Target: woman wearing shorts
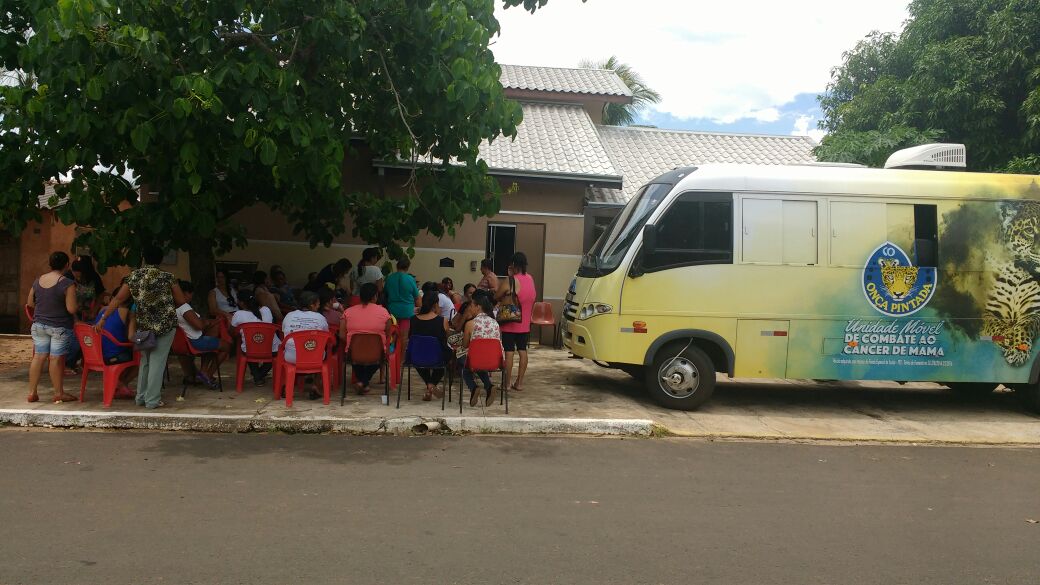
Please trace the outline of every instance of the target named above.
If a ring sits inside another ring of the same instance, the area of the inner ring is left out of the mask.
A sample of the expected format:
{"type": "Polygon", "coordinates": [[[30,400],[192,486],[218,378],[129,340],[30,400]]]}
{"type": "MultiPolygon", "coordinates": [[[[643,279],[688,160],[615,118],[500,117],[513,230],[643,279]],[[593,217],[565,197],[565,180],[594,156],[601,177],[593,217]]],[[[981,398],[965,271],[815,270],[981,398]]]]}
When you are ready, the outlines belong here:
{"type": "Polygon", "coordinates": [[[528,354],[527,350],[533,307],[537,295],[532,277],[527,272],[528,262],[525,253],[517,252],[512,256],[508,269],[509,277],[501,279],[496,296],[498,303],[514,294],[521,309],[521,321],[501,324],[502,343],[505,354],[505,384],[508,389],[521,391],[528,364],[528,354]],[[519,353],[519,361],[516,379],[512,382],[513,352],[519,353]],[[511,282],[515,286],[515,290],[511,290],[511,282]]]}
{"type": "Polygon", "coordinates": [[[75,281],[62,275],[69,268],[69,255],[59,251],[51,254],[49,258],[50,271],[37,279],[30,290],[27,303],[34,311],[31,333],[35,352],[30,365],[29,389],[28,402],[38,402],[38,386],[45,362],[49,362],[48,368],[54,391],[53,402],[75,401],[77,397],[65,393],[63,387],[65,358],[74,342],[73,317],[78,308],[75,281]]]}

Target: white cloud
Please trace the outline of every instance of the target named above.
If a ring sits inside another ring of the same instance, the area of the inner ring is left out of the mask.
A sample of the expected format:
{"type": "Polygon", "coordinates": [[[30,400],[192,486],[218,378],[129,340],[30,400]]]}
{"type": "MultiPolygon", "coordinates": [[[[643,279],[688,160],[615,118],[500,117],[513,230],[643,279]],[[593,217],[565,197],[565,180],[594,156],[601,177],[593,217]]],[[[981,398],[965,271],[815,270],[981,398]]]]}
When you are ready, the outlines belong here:
{"type": "Polygon", "coordinates": [[[820,129],[815,126],[816,119],[812,116],[806,115],[799,115],[796,119],[791,134],[797,136],[808,136],[818,143],[822,141],[822,138],[826,135],[825,131],[820,129]]]}
{"type": "Polygon", "coordinates": [[[707,118],[723,124],[746,118],[773,122],[781,116],[777,109],[801,93],[817,93],[825,88],[831,68],[841,63],[841,54],[872,30],[898,31],[906,15],[906,0],[876,0],[872,2],[845,0],[793,0],[787,3],[764,0],[735,0],[715,3],[680,0],[641,0],[635,9],[631,0],[552,0],[533,15],[520,9],[497,10],[503,32],[492,47],[500,63],[572,67],[582,58],[602,59],[612,54],[632,65],[663,98],[657,109],[683,119],[707,118]]]}

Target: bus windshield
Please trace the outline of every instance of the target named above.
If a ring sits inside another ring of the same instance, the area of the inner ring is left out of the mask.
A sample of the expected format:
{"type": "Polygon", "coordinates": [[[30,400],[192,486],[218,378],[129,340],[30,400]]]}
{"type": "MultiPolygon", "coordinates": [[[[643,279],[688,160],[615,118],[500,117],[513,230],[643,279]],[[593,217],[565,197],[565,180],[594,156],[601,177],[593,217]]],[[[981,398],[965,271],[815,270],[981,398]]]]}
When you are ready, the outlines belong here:
{"type": "Polygon", "coordinates": [[[579,270],[579,276],[602,276],[616,270],[628,250],[652,213],[671,190],[674,185],[663,183],[651,183],[642,187],[614,220],[593,246],[591,250],[583,256],[579,270]]]}

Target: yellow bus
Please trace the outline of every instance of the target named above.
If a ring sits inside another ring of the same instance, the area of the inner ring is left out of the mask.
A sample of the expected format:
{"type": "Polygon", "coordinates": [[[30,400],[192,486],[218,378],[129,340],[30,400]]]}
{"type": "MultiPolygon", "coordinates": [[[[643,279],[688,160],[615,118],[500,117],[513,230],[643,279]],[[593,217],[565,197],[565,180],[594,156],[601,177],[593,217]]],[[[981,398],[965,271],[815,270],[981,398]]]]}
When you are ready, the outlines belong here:
{"type": "Polygon", "coordinates": [[[837,165],[776,166],[712,165],[675,169],[643,186],[584,257],[566,298],[563,338],[570,353],[642,377],[652,398],[664,406],[692,411],[710,398],[718,373],[743,378],[933,381],[965,393],[987,393],[1002,384],[1017,391],[1031,409],[1040,409],[1040,364],[1033,347],[1040,330],[1040,177],[921,169],[964,165],[963,145],[929,145],[895,153],[884,169],[837,165]]]}

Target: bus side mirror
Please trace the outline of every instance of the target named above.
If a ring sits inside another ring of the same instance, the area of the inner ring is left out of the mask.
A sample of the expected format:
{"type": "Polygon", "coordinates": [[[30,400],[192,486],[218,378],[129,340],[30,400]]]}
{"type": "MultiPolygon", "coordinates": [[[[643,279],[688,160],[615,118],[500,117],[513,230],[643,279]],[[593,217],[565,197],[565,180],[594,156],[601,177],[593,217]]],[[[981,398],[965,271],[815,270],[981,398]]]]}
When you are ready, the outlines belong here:
{"type": "Polygon", "coordinates": [[[657,247],[657,230],[655,225],[648,225],[644,225],[643,232],[642,250],[644,254],[651,253],[655,251],[657,247]]]}

